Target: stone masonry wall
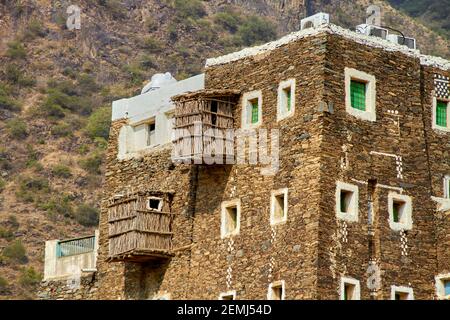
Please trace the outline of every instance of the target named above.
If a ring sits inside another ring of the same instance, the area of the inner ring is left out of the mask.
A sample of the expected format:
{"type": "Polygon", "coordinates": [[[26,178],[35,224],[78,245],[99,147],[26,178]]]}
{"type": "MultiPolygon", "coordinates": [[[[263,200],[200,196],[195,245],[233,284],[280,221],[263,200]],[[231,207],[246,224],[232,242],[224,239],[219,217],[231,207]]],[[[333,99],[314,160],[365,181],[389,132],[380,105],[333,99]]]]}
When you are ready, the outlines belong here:
{"type": "MultiPolygon", "coordinates": [[[[424,131],[431,125],[431,105],[428,100],[422,105],[423,86],[420,62],[405,55],[367,47],[334,35],[329,35],[327,46],[325,100],[335,106],[335,114],[324,119],[325,133],[322,148],[323,173],[321,182],[323,202],[320,223],[319,293],[322,298],[338,298],[340,276],[353,277],[361,282],[361,299],[390,299],[390,285],[413,287],[415,299],[432,299],[434,295],[434,277],[437,273],[435,204],[431,199],[431,178],[438,174],[428,160],[447,150],[442,146],[427,153],[428,138],[424,131]],[[373,75],[376,79],[376,122],[361,120],[345,112],[344,67],[353,68],[373,75]],[[402,232],[392,230],[389,225],[388,202],[387,193],[394,190],[386,186],[401,188],[403,194],[411,196],[413,211],[412,215],[413,225],[412,230],[402,232]],[[334,195],[337,180],[359,186],[359,222],[345,222],[336,218],[334,195]],[[369,236],[368,217],[368,190],[369,180],[377,181],[374,193],[374,237],[369,236]],[[366,283],[372,272],[368,269],[370,260],[374,260],[381,271],[379,288],[371,293],[366,283]],[[341,165],[341,160],[346,159],[345,166],[341,165]],[[399,169],[403,177],[398,177],[399,169]]],[[[426,82],[430,81],[429,75],[425,75],[426,82]]]]}
{"type": "MultiPolygon", "coordinates": [[[[117,161],[117,134],[127,120],[119,120],[112,124],[106,163],[107,168],[100,222],[99,254],[94,282],[76,294],[76,298],[115,299],[151,299],[167,294],[172,299],[217,299],[220,293],[236,290],[237,299],[266,299],[270,282],[284,280],[286,299],[338,299],[341,276],[354,278],[360,281],[362,299],[389,299],[392,285],[413,287],[415,299],[431,299],[435,297],[434,277],[439,273],[450,272],[450,232],[449,214],[436,212],[437,205],[430,196],[442,197],[442,177],[450,172],[449,156],[450,134],[431,130],[431,108],[434,72],[449,73],[422,66],[417,58],[355,43],[338,35],[322,33],[316,36],[301,39],[262,54],[207,68],[205,87],[209,89],[239,89],[243,93],[255,90],[262,90],[262,129],[280,129],[280,169],[274,176],[262,176],[259,165],[176,165],[170,160],[170,147],[162,147],[133,160],[117,161]],[[173,226],[175,256],[169,260],[150,263],[110,263],[106,261],[108,254],[108,230],[106,201],[116,194],[129,190],[170,190],[174,192],[172,211],[176,214],[173,226]],[[359,69],[376,77],[376,123],[358,119],[345,112],[344,67],[359,69]],[[359,218],[357,222],[344,222],[335,216],[335,193],[337,180],[357,185],[359,189],[359,218]],[[413,205],[413,228],[408,231],[394,231],[389,227],[388,192],[395,191],[411,196],[413,205]],[[221,240],[221,202],[234,199],[241,200],[240,234],[221,240]],[[296,78],[295,115],[277,122],[277,91],[279,83],[290,78],[296,78]],[[270,225],[270,191],[288,187],[288,221],[274,226],[270,225]],[[380,269],[379,288],[370,291],[365,283],[373,277],[368,268],[370,260],[380,269]],[[374,222],[371,228],[368,224],[368,205],[369,191],[373,199],[374,222]]],[[[47,284],[46,297],[69,297],[71,293],[55,291],[53,284],[47,284]]],[[[242,105],[241,100],[234,111],[235,127],[240,128],[242,105]]]]}
{"type": "MultiPolygon", "coordinates": [[[[273,176],[263,176],[260,172],[260,166],[238,165],[231,167],[202,167],[199,172],[199,185],[193,236],[196,246],[193,251],[194,283],[204,282],[205,286],[195,286],[193,296],[208,299],[217,299],[219,293],[236,289],[237,299],[266,299],[269,285],[272,281],[285,280],[286,299],[312,299],[318,297],[316,291],[317,279],[316,272],[318,245],[319,175],[320,142],[322,134],[320,123],[321,112],[317,112],[323,92],[323,69],[326,37],[322,36],[295,42],[263,55],[251,57],[231,63],[208,68],[206,72],[206,88],[239,89],[244,93],[255,90],[262,90],[262,129],[280,129],[280,170],[273,176]],[[231,239],[220,239],[220,202],[237,198],[241,199],[241,233],[231,239]],[[277,123],[277,91],[279,83],[290,78],[296,78],[295,115],[277,123]],[[270,205],[271,191],[288,187],[288,212],[286,223],[270,226],[270,205]]],[[[234,110],[235,127],[241,127],[242,100],[234,110]]]]}

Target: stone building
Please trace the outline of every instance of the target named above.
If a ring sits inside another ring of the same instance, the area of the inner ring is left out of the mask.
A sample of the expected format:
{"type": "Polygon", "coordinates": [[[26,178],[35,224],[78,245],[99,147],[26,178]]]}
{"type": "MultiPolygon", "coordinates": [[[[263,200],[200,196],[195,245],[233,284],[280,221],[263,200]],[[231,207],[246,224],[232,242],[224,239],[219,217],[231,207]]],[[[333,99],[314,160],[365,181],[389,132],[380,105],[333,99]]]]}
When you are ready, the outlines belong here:
{"type": "Polygon", "coordinates": [[[167,83],[136,97],[115,102],[107,157],[96,272],[83,279],[78,289],[62,290],[62,281],[44,282],[42,298],[80,297],[87,299],[440,299],[450,297],[450,100],[449,91],[450,61],[423,55],[419,51],[376,37],[353,32],[331,24],[324,24],[290,34],[276,41],[206,61],[205,73],[183,81],[167,83]],[[176,135],[183,130],[193,135],[194,144],[181,152],[184,136],[176,135]],[[261,148],[266,136],[270,156],[251,148],[251,138],[261,148]],[[218,159],[237,159],[237,163],[210,163],[214,156],[218,159]],[[236,144],[236,139],[248,139],[241,155],[236,144]],[[277,163],[272,171],[265,158],[277,163]],[[221,130],[231,135],[209,136],[221,130]],[[200,131],[196,131],[195,124],[201,124],[200,131]]]}

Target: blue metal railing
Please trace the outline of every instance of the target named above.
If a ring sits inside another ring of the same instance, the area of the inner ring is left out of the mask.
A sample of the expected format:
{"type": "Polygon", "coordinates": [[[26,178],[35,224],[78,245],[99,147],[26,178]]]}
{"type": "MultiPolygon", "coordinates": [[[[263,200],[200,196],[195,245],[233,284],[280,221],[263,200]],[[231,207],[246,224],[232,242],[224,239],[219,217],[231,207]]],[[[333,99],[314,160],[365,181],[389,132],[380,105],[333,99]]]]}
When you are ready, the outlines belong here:
{"type": "Polygon", "coordinates": [[[58,241],[56,248],[56,254],[58,258],[63,257],[81,254],[90,252],[94,250],[95,242],[95,236],[90,236],[86,237],[80,238],[58,241]]]}

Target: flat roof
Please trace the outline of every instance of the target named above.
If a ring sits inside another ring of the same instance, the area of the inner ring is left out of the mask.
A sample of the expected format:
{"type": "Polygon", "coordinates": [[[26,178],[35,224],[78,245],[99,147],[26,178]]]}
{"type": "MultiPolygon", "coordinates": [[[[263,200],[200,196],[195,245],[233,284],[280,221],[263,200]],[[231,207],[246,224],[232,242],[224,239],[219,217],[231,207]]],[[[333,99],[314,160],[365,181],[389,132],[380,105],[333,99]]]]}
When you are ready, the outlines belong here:
{"type": "Polygon", "coordinates": [[[200,74],[165,86],[158,89],[128,98],[113,101],[112,106],[112,121],[125,118],[129,119],[130,123],[138,122],[152,117],[163,112],[168,112],[175,108],[171,99],[172,97],[186,92],[190,92],[204,89],[205,74],[200,74]]]}
{"type": "Polygon", "coordinates": [[[291,33],[279,39],[259,46],[251,47],[232,53],[214,58],[207,59],[205,68],[229,63],[274,50],[282,46],[301,39],[315,36],[322,33],[334,34],[342,36],[352,41],[372,47],[379,48],[390,51],[400,52],[409,56],[419,59],[422,65],[431,66],[444,70],[450,70],[450,61],[440,57],[432,56],[421,54],[419,50],[410,49],[406,46],[397,44],[387,40],[378,37],[361,34],[341,27],[333,24],[325,24],[315,28],[310,28],[291,33]]]}

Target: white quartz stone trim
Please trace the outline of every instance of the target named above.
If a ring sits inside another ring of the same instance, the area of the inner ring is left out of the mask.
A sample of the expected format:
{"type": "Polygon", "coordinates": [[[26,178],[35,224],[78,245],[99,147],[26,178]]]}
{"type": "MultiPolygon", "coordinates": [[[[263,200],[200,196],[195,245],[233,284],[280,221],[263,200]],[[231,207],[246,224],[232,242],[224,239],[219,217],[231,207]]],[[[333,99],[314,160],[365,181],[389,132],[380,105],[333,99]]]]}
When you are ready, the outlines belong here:
{"type": "Polygon", "coordinates": [[[437,67],[443,70],[450,70],[450,61],[439,57],[429,56],[421,54],[419,50],[415,50],[377,37],[362,34],[331,24],[327,24],[314,28],[309,28],[289,34],[277,40],[258,46],[243,49],[243,50],[215,58],[206,59],[206,67],[224,64],[260,54],[270,51],[295,41],[322,33],[336,34],[352,40],[358,43],[390,51],[400,52],[412,57],[418,58],[422,65],[437,67]]]}

